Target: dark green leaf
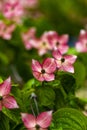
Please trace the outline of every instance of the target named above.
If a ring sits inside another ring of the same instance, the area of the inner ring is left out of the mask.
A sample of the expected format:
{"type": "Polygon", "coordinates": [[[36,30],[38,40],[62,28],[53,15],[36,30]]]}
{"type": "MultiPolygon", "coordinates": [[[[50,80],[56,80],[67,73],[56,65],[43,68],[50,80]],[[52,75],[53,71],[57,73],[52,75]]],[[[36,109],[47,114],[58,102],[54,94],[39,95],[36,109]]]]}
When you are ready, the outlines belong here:
{"type": "Polygon", "coordinates": [[[61,126],[63,129],[64,130],[87,130],[86,124],[87,126],[87,120],[85,116],[78,110],[70,108],[62,108],[64,109],[60,109],[56,112],[55,112],[53,116],[54,128],[59,129],[61,126]]]}

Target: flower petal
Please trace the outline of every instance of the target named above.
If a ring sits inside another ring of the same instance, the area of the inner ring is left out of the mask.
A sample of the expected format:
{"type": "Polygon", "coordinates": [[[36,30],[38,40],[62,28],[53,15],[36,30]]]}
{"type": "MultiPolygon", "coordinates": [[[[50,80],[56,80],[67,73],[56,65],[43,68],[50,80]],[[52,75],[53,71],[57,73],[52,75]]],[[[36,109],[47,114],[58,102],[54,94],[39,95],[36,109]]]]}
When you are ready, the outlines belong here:
{"type": "Polygon", "coordinates": [[[58,48],[58,50],[62,53],[60,54],[64,54],[68,51],[69,47],[67,44],[62,45],[60,44],[58,48]]]}
{"type": "Polygon", "coordinates": [[[16,101],[13,96],[5,96],[3,99],[3,106],[5,106],[5,107],[10,109],[19,108],[19,106],[18,106],[16,101]]]}
{"type": "Polygon", "coordinates": [[[36,79],[40,81],[44,81],[44,79],[43,74],[42,74],[38,72],[33,71],[33,75],[36,79]]]}
{"type": "Polygon", "coordinates": [[[73,64],[75,61],[77,57],[76,55],[68,55],[64,56],[64,57],[67,63],[68,62],[71,64],[73,64]]]}
{"type": "Polygon", "coordinates": [[[32,62],[32,70],[37,72],[41,72],[42,67],[41,66],[41,65],[38,61],[33,59],[32,62]]]}
{"type": "Polygon", "coordinates": [[[35,128],[28,128],[30,129],[26,129],[29,130],[38,130],[35,128]]]}
{"type": "Polygon", "coordinates": [[[54,74],[50,74],[46,73],[43,75],[45,81],[53,81],[55,79],[55,75],[54,74]]]}
{"type": "Polygon", "coordinates": [[[48,73],[53,73],[56,69],[56,64],[54,59],[52,58],[47,58],[43,61],[42,66],[43,64],[43,69],[48,73]]]}
{"type": "Polygon", "coordinates": [[[34,116],[30,114],[25,113],[21,113],[22,119],[23,122],[26,128],[28,128],[28,130],[35,130],[33,129],[36,125],[36,120],[34,116]]]}
{"type": "Polygon", "coordinates": [[[37,125],[38,125],[42,128],[46,128],[51,124],[52,116],[52,111],[47,111],[49,112],[43,112],[37,116],[37,125]]]}
{"type": "Polygon", "coordinates": [[[67,72],[74,73],[74,68],[71,64],[69,65],[68,63],[67,65],[63,65],[58,69],[61,70],[66,71],[67,72]]]}
{"type": "Polygon", "coordinates": [[[4,81],[4,82],[0,84],[0,96],[8,95],[10,93],[11,89],[11,78],[9,76],[9,78],[4,81]]]}
{"type": "Polygon", "coordinates": [[[54,50],[52,54],[55,59],[61,60],[62,56],[63,55],[59,52],[61,51],[56,50],[55,51],[54,50]]]}
{"type": "Polygon", "coordinates": [[[69,36],[66,34],[59,36],[59,42],[62,44],[66,44],[68,42],[69,36]]]}

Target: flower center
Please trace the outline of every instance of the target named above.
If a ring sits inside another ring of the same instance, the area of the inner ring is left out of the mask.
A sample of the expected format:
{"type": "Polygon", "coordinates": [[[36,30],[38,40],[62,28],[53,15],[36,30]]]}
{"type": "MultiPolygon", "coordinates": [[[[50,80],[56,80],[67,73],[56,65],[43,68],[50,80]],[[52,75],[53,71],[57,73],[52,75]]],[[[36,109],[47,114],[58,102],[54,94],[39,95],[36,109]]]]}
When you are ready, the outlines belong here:
{"type": "Polygon", "coordinates": [[[44,68],[43,70],[42,68],[41,73],[44,74],[45,72],[44,68]]]}
{"type": "Polygon", "coordinates": [[[59,42],[58,43],[57,41],[56,46],[59,46],[59,42]]]}
{"type": "Polygon", "coordinates": [[[46,46],[46,42],[43,42],[43,46],[46,46]]]}
{"type": "Polygon", "coordinates": [[[40,126],[38,125],[36,125],[36,130],[39,130],[40,126]]]}
{"type": "Polygon", "coordinates": [[[0,95],[0,102],[3,98],[2,95],[1,97],[0,95]]]}
{"type": "Polygon", "coordinates": [[[61,59],[62,64],[65,60],[64,58],[61,58],[61,59]]]}

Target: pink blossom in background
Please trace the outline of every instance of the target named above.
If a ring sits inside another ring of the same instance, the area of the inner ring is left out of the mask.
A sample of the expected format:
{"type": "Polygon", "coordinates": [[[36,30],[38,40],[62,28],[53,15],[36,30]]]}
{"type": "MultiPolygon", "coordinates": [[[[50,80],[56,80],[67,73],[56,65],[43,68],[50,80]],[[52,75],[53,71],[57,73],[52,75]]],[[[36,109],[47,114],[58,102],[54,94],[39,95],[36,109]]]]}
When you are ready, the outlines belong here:
{"type": "Polygon", "coordinates": [[[32,48],[37,48],[37,40],[35,35],[36,33],[36,29],[32,27],[33,28],[30,28],[27,32],[23,33],[22,34],[22,38],[25,48],[28,50],[32,48]]]}
{"type": "Polygon", "coordinates": [[[37,117],[35,117],[31,114],[25,113],[21,113],[23,124],[24,122],[25,127],[29,130],[38,130],[35,128],[39,128],[39,130],[48,130],[46,129],[50,126],[52,119],[52,111],[46,111],[48,112],[44,112],[40,113],[37,117]]]}
{"type": "Polygon", "coordinates": [[[0,21],[0,37],[4,38],[2,39],[10,40],[12,36],[12,32],[14,31],[16,26],[14,25],[16,24],[7,25],[3,22],[5,21],[0,21]]]}
{"type": "Polygon", "coordinates": [[[55,79],[55,77],[54,73],[56,69],[56,64],[54,59],[52,58],[46,58],[42,63],[41,65],[37,60],[32,60],[32,67],[33,75],[37,80],[42,81],[51,81],[55,79]]]}
{"type": "Polygon", "coordinates": [[[2,83],[0,83],[0,112],[4,106],[5,107],[9,109],[12,109],[20,107],[18,106],[16,101],[13,96],[10,95],[11,87],[11,78],[10,77],[7,79],[2,83]]]}
{"type": "Polygon", "coordinates": [[[67,34],[59,36],[56,31],[49,31],[47,32],[46,32],[45,36],[47,40],[50,44],[52,50],[56,50],[57,49],[63,54],[67,52],[69,47],[67,43],[68,43],[69,36],[67,34]]]}
{"type": "Polygon", "coordinates": [[[20,2],[24,8],[33,8],[37,6],[38,0],[20,0],[20,2]]]}
{"type": "Polygon", "coordinates": [[[76,60],[77,56],[75,55],[63,55],[59,52],[61,51],[56,50],[54,51],[53,52],[53,56],[55,59],[55,60],[58,70],[69,72],[74,73],[74,66],[73,65],[76,60]]]}
{"type": "Polygon", "coordinates": [[[24,12],[23,8],[20,3],[19,1],[12,1],[14,2],[9,1],[8,2],[4,2],[3,9],[3,13],[4,17],[10,20],[17,22],[19,22],[21,18],[22,17],[24,12]]]}
{"type": "Polygon", "coordinates": [[[50,50],[51,50],[52,47],[51,46],[46,36],[47,36],[46,31],[45,34],[44,32],[38,41],[38,43],[36,44],[38,44],[37,48],[38,50],[38,54],[41,56],[45,54],[50,50]]]}
{"type": "Polygon", "coordinates": [[[81,30],[80,33],[78,40],[75,45],[77,51],[80,52],[87,52],[87,31],[83,30],[81,30]]]}

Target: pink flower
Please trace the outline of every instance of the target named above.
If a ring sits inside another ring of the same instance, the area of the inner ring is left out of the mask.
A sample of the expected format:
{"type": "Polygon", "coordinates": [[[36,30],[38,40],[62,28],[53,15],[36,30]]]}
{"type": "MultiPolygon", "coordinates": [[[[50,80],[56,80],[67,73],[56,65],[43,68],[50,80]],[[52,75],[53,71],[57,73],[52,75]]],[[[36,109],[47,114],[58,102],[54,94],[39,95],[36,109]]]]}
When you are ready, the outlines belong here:
{"type": "Polygon", "coordinates": [[[10,96],[11,86],[11,79],[9,76],[9,78],[4,81],[4,82],[0,84],[0,109],[1,111],[3,107],[5,107],[9,109],[18,108],[17,102],[16,101],[13,96],[10,96]]]}
{"type": "Polygon", "coordinates": [[[51,46],[47,38],[47,36],[46,32],[44,33],[43,34],[38,41],[37,46],[38,52],[40,56],[44,55],[45,54],[50,50],[51,50],[52,47],[51,46]]]}
{"type": "Polygon", "coordinates": [[[58,50],[54,50],[56,51],[53,51],[53,56],[55,59],[55,61],[57,65],[58,70],[66,71],[69,72],[74,73],[74,69],[73,65],[77,57],[78,56],[72,55],[65,55],[63,56],[58,50]]]}
{"type": "Polygon", "coordinates": [[[24,8],[33,8],[37,5],[38,1],[39,0],[20,0],[20,2],[24,8]]]}
{"type": "Polygon", "coordinates": [[[49,112],[44,112],[40,113],[37,117],[35,117],[31,114],[23,113],[21,113],[23,124],[24,122],[25,127],[29,130],[38,130],[35,128],[39,128],[39,130],[48,130],[45,128],[48,128],[51,123],[52,119],[52,111],[47,111],[49,112]]]}
{"type": "Polygon", "coordinates": [[[10,25],[6,25],[3,21],[0,21],[0,37],[4,38],[2,39],[10,40],[12,36],[12,32],[14,31],[15,27],[15,25],[14,24],[10,25]]]}
{"type": "Polygon", "coordinates": [[[16,1],[12,2],[8,1],[10,2],[5,2],[4,5],[3,14],[6,18],[11,20],[14,21],[19,21],[23,14],[23,8],[20,3],[21,2],[16,1]]]}
{"type": "Polygon", "coordinates": [[[51,49],[53,50],[57,50],[57,49],[63,54],[67,52],[69,47],[67,43],[69,38],[67,34],[59,36],[57,33],[58,32],[52,31],[48,31],[50,32],[46,32],[45,35],[45,40],[46,38],[49,44],[50,42],[51,49]]]}
{"type": "Polygon", "coordinates": [[[22,33],[22,37],[25,48],[28,50],[34,47],[35,49],[37,46],[37,40],[35,36],[36,32],[36,29],[32,27],[33,28],[31,28],[27,31],[28,32],[22,33]]]}
{"type": "Polygon", "coordinates": [[[41,65],[38,61],[34,60],[32,60],[32,68],[33,74],[36,79],[40,81],[51,81],[55,79],[55,78],[54,74],[53,74],[56,69],[56,64],[54,59],[52,58],[46,58],[41,65]]]}
{"type": "Polygon", "coordinates": [[[81,29],[80,34],[78,41],[77,41],[75,46],[77,51],[80,52],[87,52],[87,31],[83,30],[82,31],[81,29]]]}

